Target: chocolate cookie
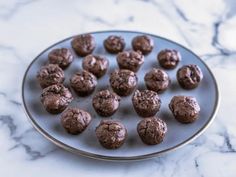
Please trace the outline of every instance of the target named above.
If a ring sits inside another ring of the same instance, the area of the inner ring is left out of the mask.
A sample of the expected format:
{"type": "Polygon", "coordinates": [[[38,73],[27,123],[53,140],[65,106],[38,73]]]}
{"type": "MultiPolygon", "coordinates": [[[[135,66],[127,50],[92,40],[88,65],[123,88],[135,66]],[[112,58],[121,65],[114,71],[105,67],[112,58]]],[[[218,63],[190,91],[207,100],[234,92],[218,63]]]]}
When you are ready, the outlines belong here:
{"type": "Polygon", "coordinates": [[[99,92],[93,97],[93,99],[92,103],[95,110],[100,116],[108,117],[114,114],[117,110],[119,106],[120,101],[120,97],[116,94],[115,93],[108,90],[103,90],[99,92]]]}
{"type": "Polygon", "coordinates": [[[120,69],[126,69],[130,70],[134,72],[137,72],[142,64],[144,63],[144,57],[140,51],[123,51],[125,52],[120,52],[117,56],[117,62],[119,66],[120,69]]]}
{"type": "Polygon", "coordinates": [[[123,37],[114,35],[110,35],[109,37],[104,40],[104,46],[106,50],[110,53],[115,54],[120,52],[123,51],[124,47],[125,49],[125,42],[123,37]]]}
{"type": "Polygon", "coordinates": [[[132,41],[132,46],[135,51],[139,51],[138,50],[142,52],[142,54],[146,55],[147,54],[151,52],[154,46],[154,42],[153,39],[146,35],[141,35],[134,37],[132,41]]]}
{"type": "Polygon", "coordinates": [[[90,34],[81,34],[83,35],[79,35],[75,37],[74,38],[71,43],[72,47],[79,56],[83,57],[87,55],[92,53],[95,48],[96,45],[94,37],[90,34]]]}
{"type": "Polygon", "coordinates": [[[133,105],[135,110],[139,116],[144,117],[150,117],[155,115],[159,110],[161,105],[161,101],[157,93],[153,91],[149,90],[144,90],[142,91],[136,90],[133,95],[132,100],[133,105]]]}
{"type": "Polygon", "coordinates": [[[82,133],[87,127],[90,123],[91,121],[91,117],[89,113],[85,111],[78,108],[68,108],[68,109],[64,111],[61,117],[61,123],[64,128],[68,133],[76,135],[82,133]]]}
{"type": "Polygon", "coordinates": [[[123,124],[120,123],[120,122],[112,120],[102,120],[96,129],[96,135],[99,141],[102,146],[108,149],[116,149],[122,146],[124,143],[127,136],[127,131],[123,124]]]}
{"type": "Polygon", "coordinates": [[[53,49],[48,55],[48,57],[49,63],[54,64],[56,64],[63,69],[64,69],[69,66],[72,62],[74,58],[73,54],[72,53],[69,49],[65,48],[56,48],[58,49],[53,49]]]}
{"type": "Polygon", "coordinates": [[[182,123],[191,123],[195,121],[198,118],[200,110],[200,107],[196,99],[196,98],[189,96],[174,96],[171,101],[169,105],[169,107],[173,114],[176,120],[182,123]]]}
{"type": "Polygon", "coordinates": [[[75,73],[71,78],[70,81],[71,88],[72,87],[76,93],[80,96],[87,96],[91,94],[94,91],[97,84],[97,78],[91,73],[85,70],[75,73]]]}
{"type": "Polygon", "coordinates": [[[138,79],[135,73],[129,70],[122,69],[120,70],[116,70],[111,73],[110,78],[110,83],[112,88],[118,95],[123,96],[127,96],[131,94],[135,88],[137,84],[138,80],[138,79]]]}
{"type": "Polygon", "coordinates": [[[83,68],[84,69],[92,73],[98,78],[102,77],[106,72],[109,66],[109,64],[108,60],[104,57],[97,55],[89,55],[85,57],[82,64],[83,68]]]}
{"type": "Polygon", "coordinates": [[[68,88],[65,87],[61,84],[54,84],[56,85],[52,85],[44,89],[43,90],[41,96],[41,101],[43,105],[48,112],[53,114],[57,114],[63,111],[69,104],[73,99],[72,95],[68,88]]]}
{"type": "Polygon", "coordinates": [[[53,64],[49,64],[45,66],[42,66],[37,74],[37,78],[39,82],[41,87],[44,88],[48,87],[48,86],[56,84],[63,83],[65,78],[64,73],[64,71],[57,65],[53,64]]]}
{"type": "Polygon", "coordinates": [[[153,68],[152,70],[151,70],[147,73],[146,74],[144,78],[146,86],[149,90],[156,91],[154,92],[160,93],[164,92],[168,87],[170,84],[170,79],[167,73],[164,71],[160,69],[153,68]]]}
{"type": "Polygon", "coordinates": [[[149,117],[151,118],[146,118],[142,120],[138,123],[137,130],[138,133],[140,137],[143,142],[144,143],[148,145],[155,145],[161,143],[163,140],[167,131],[167,126],[165,122],[157,117],[149,117]]]}
{"type": "Polygon", "coordinates": [[[165,49],[161,51],[160,51],[157,57],[157,59],[162,67],[166,69],[173,69],[177,66],[181,59],[181,57],[180,53],[176,50],[169,49],[165,49]]]}
{"type": "Polygon", "coordinates": [[[177,78],[178,82],[182,88],[187,89],[192,89],[196,88],[199,84],[203,77],[203,75],[201,69],[196,65],[192,65],[186,65],[177,70],[177,78]]]}

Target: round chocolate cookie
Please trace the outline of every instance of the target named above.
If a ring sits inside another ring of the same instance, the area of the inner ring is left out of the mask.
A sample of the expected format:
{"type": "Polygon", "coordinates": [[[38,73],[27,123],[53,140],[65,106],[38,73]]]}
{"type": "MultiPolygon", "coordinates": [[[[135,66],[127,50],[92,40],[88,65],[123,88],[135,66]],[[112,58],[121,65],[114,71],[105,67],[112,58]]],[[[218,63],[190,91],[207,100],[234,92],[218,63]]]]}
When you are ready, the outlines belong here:
{"type": "Polygon", "coordinates": [[[106,72],[109,66],[109,64],[108,60],[104,57],[97,55],[89,55],[85,57],[82,64],[83,68],[84,69],[92,73],[98,78],[102,77],[106,72]]]}
{"type": "Polygon", "coordinates": [[[154,42],[153,39],[146,35],[139,35],[141,36],[137,36],[133,38],[132,42],[132,46],[135,51],[139,51],[138,50],[142,52],[142,54],[146,55],[147,54],[151,52],[154,46],[154,42]]]}
{"type": "Polygon", "coordinates": [[[146,118],[142,120],[138,123],[137,130],[138,133],[140,137],[143,142],[144,143],[148,145],[155,145],[161,143],[163,140],[167,131],[167,126],[165,122],[157,117],[149,117],[151,118],[146,118]]]}
{"type": "Polygon", "coordinates": [[[117,110],[119,106],[120,101],[120,97],[116,94],[115,93],[108,90],[103,90],[99,92],[94,95],[92,103],[95,110],[100,116],[108,117],[114,114],[117,110]]]}
{"type": "Polygon", "coordinates": [[[161,105],[161,101],[157,93],[153,91],[149,90],[144,90],[142,91],[136,90],[133,95],[132,100],[133,105],[135,110],[139,116],[144,117],[150,117],[155,115],[159,110],[161,105]]]}
{"type": "Polygon", "coordinates": [[[65,78],[64,73],[64,71],[57,65],[53,64],[49,64],[45,66],[42,66],[37,74],[37,78],[39,82],[41,87],[44,88],[48,87],[48,86],[56,84],[63,83],[65,78]]]}
{"type": "Polygon", "coordinates": [[[120,69],[126,69],[130,70],[134,72],[137,72],[142,64],[144,63],[144,57],[140,51],[123,51],[125,52],[120,52],[117,56],[117,62],[119,66],[120,69]]]}
{"type": "Polygon", "coordinates": [[[108,149],[116,149],[122,146],[124,143],[127,136],[127,131],[123,124],[117,121],[111,120],[102,120],[96,129],[96,135],[99,141],[102,146],[108,149]]]}
{"type": "Polygon", "coordinates": [[[196,88],[199,84],[203,77],[203,75],[201,69],[196,65],[192,65],[186,65],[178,69],[177,74],[177,78],[178,82],[182,88],[187,89],[192,89],[196,88]]]}
{"type": "Polygon", "coordinates": [[[71,43],[72,47],[79,56],[83,57],[87,55],[92,53],[95,48],[96,45],[94,37],[90,34],[81,34],[83,35],[79,35],[75,37],[74,37],[71,43]]]}
{"type": "Polygon", "coordinates": [[[87,127],[90,123],[91,121],[91,117],[89,113],[85,111],[78,108],[68,108],[68,109],[64,111],[61,117],[61,123],[64,128],[68,133],[76,135],[82,133],[87,127]]]}
{"type": "Polygon", "coordinates": [[[161,51],[160,51],[157,57],[158,60],[161,66],[166,69],[173,69],[177,66],[181,59],[181,57],[180,53],[176,50],[169,49],[165,49],[161,51]]]}
{"type": "Polygon", "coordinates": [[[120,70],[116,70],[111,73],[110,78],[110,83],[112,88],[118,95],[123,96],[127,96],[131,94],[135,88],[137,84],[138,80],[138,79],[135,73],[129,70],[122,69],[120,70]]]}
{"type": "Polygon", "coordinates": [[[123,37],[114,35],[110,35],[109,37],[104,40],[104,46],[105,48],[109,53],[116,54],[122,51],[123,51],[123,50],[125,47],[125,42],[123,37]]]}
{"type": "Polygon", "coordinates": [[[91,73],[85,70],[75,73],[71,78],[70,81],[71,88],[72,87],[76,93],[80,96],[87,96],[91,94],[94,91],[97,84],[97,78],[91,73]]]}
{"type": "Polygon", "coordinates": [[[147,73],[146,74],[144,78],[146,86],[149,90],[156,91],[154,92],[160,93],[164,92],[168,87],[170,84],[170,79],[168,75],[165,71],[161,70],[162,69],[153,68],[147,73]]]}
{"type": "Polygon", "coordinates": [[[53,49],[48,55],[48,57],[49,63],[54,64],[56,64],[63,69],[64,69],[69,66],[72,62],[74,58],[73,54],[72,53],[69,49],[65,48],[60,48],[56,49],[53,49]]]}
{"type": "Polygon", "coordinates": [[[43,90],[41,96],[41,101],[43,105],[48,112],[53,114],[57,114],[63,111],[69,104],[73,99],[72,95],[68,88],[65,87],[61,84],[54,84],[56,85],[52,85],[44,89],[43,90]]]}
{"type": "Polygon", "coordinates": [[[191,123],[195,121],[198,118],[200,110],[200,107],[197,101],[194,97],[188,96],[174,96],[171,101],[169,105],[169,107],[173,114],[176,120],[182,123],[191,123]]]}

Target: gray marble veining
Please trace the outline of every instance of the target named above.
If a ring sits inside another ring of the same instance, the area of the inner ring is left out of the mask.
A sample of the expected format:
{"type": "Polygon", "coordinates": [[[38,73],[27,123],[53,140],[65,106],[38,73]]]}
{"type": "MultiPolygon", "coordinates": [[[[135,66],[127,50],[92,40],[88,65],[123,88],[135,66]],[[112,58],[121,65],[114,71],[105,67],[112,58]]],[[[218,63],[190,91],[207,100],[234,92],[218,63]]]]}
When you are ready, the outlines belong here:
{"type": "Polygon", "coordinates": [[[197,1],[177,0],[109,0],[98,1],[94,0],[80,1],[74,0],[70,1],[56,0],[49,1],[39,0],[5,1],[1,0],[0,5],[0,99],[0,167],[0,174],[8,177],[19,176],[19,172],[23,176],[81,176],[94,176],[98,174],[105,176],[131,176],[142,177],[147,176],[182,177],[186,176],[219,177],[223,176],[234,177],[236,173],[235,167],[236,161],[236,121],[235,117],[236,77],[236,46],[235,42],[236,20],[236,4],[234,0],[201,0],[197,1]],[[147,161],[123,163],[114,163],[89,159],[66,152],[52,144],[34,130],[28,121],[22,107],[21,100],[21,83],[25,70],[34,57],[46,47],[59,40],[75,34],[91,31],[104,30],[111,30],[113,29],[134,30],[148,32],[171,39],[184,45],[198,54],[205,60],[216,76],[220,87],[222,99],[220,109],[216,119],[206,132],[192,143],[174,152],[147,161]]]}

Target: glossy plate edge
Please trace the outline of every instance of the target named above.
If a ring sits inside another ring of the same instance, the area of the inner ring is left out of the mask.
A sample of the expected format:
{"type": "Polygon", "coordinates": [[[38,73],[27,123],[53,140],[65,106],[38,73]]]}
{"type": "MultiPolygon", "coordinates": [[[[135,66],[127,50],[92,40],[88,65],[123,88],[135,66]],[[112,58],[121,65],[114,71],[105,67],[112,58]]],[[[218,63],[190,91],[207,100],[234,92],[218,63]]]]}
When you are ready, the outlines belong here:
{"type": "Polygon", "coordinates": [[[77,149],[67,145],[60,141],[59,141],[50,135],[39,126],[33,118],[27,108],[26,105],[24,97],[24,87],[26,76],[32,64],[36,61],[39,56],[50,48],[60,43],[73,38],[75,35],[62,40],[50,46],[44,50],[37,56],[32,61],[27,68],[24,75],[21,88],[23,107],[28,119],[36,130],[40,133],[47,139],[61,148],[73,153],[87,157],[95,159],[105,160],[112,161],[132,161],[143,160],[156,157],[161,155],[165,153],[173,151],[187,144],[188,144],[194,140],[198,137],[208,128],[215,118],[219,108],[220,98],[220,94],[218,85],[213,73],[212,72],[205,62],[197,55],[189,49],[185,47],[180,44],[173,41],[160,36],[143,32],[137,31],[114,30],[113,30],[109,31],[86,32],[89,33],[93,33],[91,34],[100,33],[104,33],[109,32],[114,33],[119,32],[136,33],[140,33],[155,37],[157,37],[166,40],[175,44],[178,45],[194,55],[195,56],[203,63],[209,72],[213,79],[215,85],[216,91],[216,100],[213,112],[208,121],[202,128],[189,138],[183,142],[171,148],[165,149],[165,150],[154,153],[147,154],[138,156],[122,157],[123,156],[118,157],[106,156],[91,153],[77,149]]]}

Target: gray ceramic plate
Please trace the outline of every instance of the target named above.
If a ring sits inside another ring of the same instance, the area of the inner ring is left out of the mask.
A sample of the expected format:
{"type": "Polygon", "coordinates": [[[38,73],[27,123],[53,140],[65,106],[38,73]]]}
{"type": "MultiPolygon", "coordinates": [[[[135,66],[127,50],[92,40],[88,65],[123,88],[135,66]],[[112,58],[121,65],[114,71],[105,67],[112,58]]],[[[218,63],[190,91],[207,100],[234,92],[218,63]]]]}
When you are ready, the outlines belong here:
{"type": "MultiPolygon", "coordinates": [[[[134,160],[150,158],[178,148],[188,143],[201,134],[209,125],[215,117],[219,101],[219,93],[216,81],[212,73],[205,63],[197,56],[192,52],[184,47],[174,42],[155,35],[147,34],[153,38],[155,45],[152,53],[145,57],[145,62],[137,74],[139,78],[138,88],[143,89],[145,88],[143,77],[147,71],[154,67],[160,68],[156,58],[158,52],[163,49],[169,48],[178,50],[182,56],[182,60],[176,69],[167,71],[172,81],[170,88],[160,95],[162,101],[161,110],[156,114],[161,118],[166,121],[168,127],[168,131],[163,142],[159,145],[149,146],[142,143],[136,131],[137,124],[142,118],[138,117],[132,106],[131,97],[123,97],[121,103],[119,110],[110,118],[119,120],[125,125],[128,131],[128,137],[126,142],[120,149],[114,150],[108,150],[101,147],[96,138],[94,130],[102,118],[96,114],[91,105],[91,99],[93,95],[83,98],[77,96],[73,93],[75,98],[69,106],[77,106],[89,112],[93,118],[92,122],[86,130],[82,134],[74,136],[66,133],[60,124],[60,115],[52,115],[46,112],[40,102],[39,98],[42,90],[36,80],[36,74],[40,67],[47,63],[47,56],[50,51],[55,48],[62,47],[71,48],[70,44],[72,37],[68,38],[53,45],[48,48],[35,58],[29,66],[25,74],[22,87],[22,94],[24,106],[27,114],[34,127],[48,139],[57,145],[69,151],[82,155],[95,158],[110,160],[134,160]],[[168,104],[174,95],[187,95],[196,97],[201,107],[200,117],[196,122],[187,125],[178,123],[173,117],[168,108],[168,104]],[[197,64],[202,70],[204,77],[198,88],[190,91],[182,90],[176,81],[176,72],[178,68],[186,64],[197,64]]],[[[116,55],[112,55],[106,52],[103,46],[103,42],[106,37],[113,34],[123,36],[126,42],[126,46],[125,50],[131,49],[131,41],[134,36],[144,34],[139,32],[119,31],[106,31],[102,32],[96,32],[92,33],[96,40],[97,44],[94,54],[104,55],[109,59],[110,67],[107,75],[99,79],[97,90],[104,88],[109,88],[109,75],[117,66],[116,59],[116,55]]],[[[82,58],[76,56],[72,64],[65,71],[66,76],[65,85],[69,85],[69,79],[73,73],[81,69],[81,64],[82,58]]]]}

